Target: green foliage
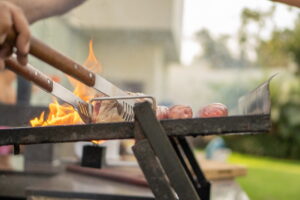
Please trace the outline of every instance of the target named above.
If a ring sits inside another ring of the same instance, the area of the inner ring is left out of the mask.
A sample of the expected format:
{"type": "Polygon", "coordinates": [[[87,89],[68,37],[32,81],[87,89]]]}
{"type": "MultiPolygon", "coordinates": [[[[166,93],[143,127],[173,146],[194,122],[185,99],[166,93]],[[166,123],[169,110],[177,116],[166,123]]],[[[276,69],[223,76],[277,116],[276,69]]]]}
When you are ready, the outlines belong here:
{"type": "Polygon", "coordinates": [[[259,155],[263,155],[276,157],[300,159],[300,81],[299,77],[293,74],[287,73],[278,77],[272,82],[271,87],[272,115],[272,119],[273,127],[271,133],[260,135],[253,135],[240,137],[240,136],[225,137],[226,142],[230,148],[231,148],[235,151],[259,155]]]}
{"type": "Polygon", "coordinates": [[[287,29],[283,30],[274,30],[270,39],[266,40],[261,40],[257,48],[257,55],[258,57],[257,62],[259,66],[266,67],[287,67],[290,63],[292,57],[297,66],[296,73],[300,74],[300,16],[296,21],[293,29],[291,30],[287,29]]]}
{"type": "MultiPolygon", "coordinates": [[[[231,148],[240,152],[278,157],[300,159],[300,76],[300,16],[295,22],[295,25],[293,29],[279,30],[274,28],[270,38],[265,40],[258,39],[259,43],[256,49],[257,55],[257,64],[262,67],[274,68],[275,67],[284,67],[287,71],[291,69],[292,58],[296,64],[296,70],[290,73],[282,74],[273,81],[271,85],[272,115],[273,128],[270,134],[252,136],[238,137],[230,137],[226,138],[227,142],[231,148]]],[[[273,15],[275,9],[271,9],[265,13],[253,10],[246,9],[241,13],[242,27],[244,27],[250,22],[256,22],[258,26],[263,27],[264,22],[273,15]]],[[[246,29],[242,29],[246,33],[246,29]]]]}
{"type": "Polygon", "coordinates": [[[295,23],[295,27],[294,29],[290,31],[289,38],[287,40],[287,50],[292,54],[293,58],[297,65],[298,66],[297,73],[299,73],[300,67],[300,18],[297,19],[295,23]]]}
{"type": "Polygon", "coordinates": [[[256,10],[252,10],[248,8],[245,8],[242,12],[241,14],[242,22],[245,24],[252,20],[255,21],[260,21],[262,17],[262,13],[256,10]]]}
{"type": "MultiPolygon", "coordinates": [[[[264,11],[244,9],[241,15],[241,25],[239,30],[240,54],[240,58],[233,58],[230,53],[226,45],[226,37],[219,37],[215,38],[207,31],[202,31],[198,33],[196,38],[203,48],[203,56],[213,67],[246,66],[251,66],[252,63],[247,59],[246,50],[251,49],[249,44],[250,40],[255,40],[257,45],[255,48],[257,55],[256,65],[269,68],[280,67],[284,67],[287,71],[291,69],[292,58],[298,67],[291,73],[282,74],[273,81],[271,85],[272,105],[272,119],[273,127],[271,133],[262,135],[240,136],[224,137],[229,147],[236,151],[247,153],[285,158],[293,158],[300,159],[300,64],[300,16],[295,22],[294,29],[277,30],[275,24],[272,18],[276,8],[271,6],[269,10],[264,11]],[[260,32],[269,21],[273,22],[273,31],[270,38],[265,40],[261,39],[260,32]],[[247,28],[251,23],[255,23],[257,27],[257,34],[250,34],[247,28]]],[[[236,94],[221,100],[232,108],[234,100],[245,88],[239,82],[240,91],[236,90],[234,86],[222,84],[220,88],[216,88],[221,97],[226,97],[226,94],[236,94]]]]}
{"type": "Polygon", "coordinates": [[[290,31],[286,30],[284,31],[275,31],[273,32],[271,37],[269,40],[261,41],[257,48],[257,63],[259,66],[266,67],[285,67],[289,65],[291,60],[289,51],[288,50],[288,43],[291,33],[290,31]]]}
{"type": "Polygon", "coordinates": [[[261,11],[263,10],[258,10],[246,8],[244,8],[240,15],[241,20],[241,24],[238,33],[238,40],[240,47],[240,60],[245,61],[243,60],[247,60],[247,52],[255,51],[256,45],[259,44],[261,37],[262,30],[264,29],[268,21],[272,23],[274,27],[275,26],[274,21],[271,20],[276,10],[276,6],[272,6],[267,10],[261,11]],[[254,24],[257,30],[254,34],[249,31],[249,26],[254,24]],[[255,41],[254,43],[255,45],[253,45],[253,41],[255,41]]]}
{"type": "Polygon", "coordinates": [[[237,60],[231,55],[226,43],[229,36],[223,35],[217,38],[213,38],[209,31],[205,29],[202,30],[198,32],[197,32],[195,36],[197,41],[202,48],[203,52],[203,54],[196,57],[196,59],[202,59],[206,61],[211,65],[209,66],[216,68],[231,67],[235,67],[237,64],[237,60]]]}
{"type": "Polygon", "coordinates": [[[196,40],[202,48],[203,52],[201,55],[199,55],[194,59],[199,60],[204,60],[213,68],[223,68],[238,67],[243,66],[247,64],[250,64],[246,60],[242,62],[241,60],[234,58],[234,57],[231,53],[227,45],[227,40],[230,38],[226,35],[222,35],[216,38],[214,38],[208,30],[204,29],[202,30],[197,32],[195,36],[196,40]]]}
{"type": "Polygon", "coordinates": [[[262,27],[265,23],[265,20],[268,18],[273,17],[274,14],[276,10],[276,6],[274,5],[267,9],[269,10],[263,11],[246,8],[244,8],[240,15],[241,19],[242,25],[243,26],[247,25],[251,21],[259,23],[262,27]]]}

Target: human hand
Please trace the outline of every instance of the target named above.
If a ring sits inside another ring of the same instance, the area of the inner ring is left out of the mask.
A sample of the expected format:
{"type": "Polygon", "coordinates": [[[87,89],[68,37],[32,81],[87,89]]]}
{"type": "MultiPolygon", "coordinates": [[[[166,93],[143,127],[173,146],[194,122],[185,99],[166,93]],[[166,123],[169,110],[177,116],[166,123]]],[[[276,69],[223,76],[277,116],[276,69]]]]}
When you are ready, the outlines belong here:
{"type": "Polygon", "coordinates": [[[16,47],[16,52],[19,63],[23,65],[27,64],[27,56],[29,51],[30,45],[30,34],[28,22],[22,10],[17,6],[9,2],[5,1],[0,1],[0,69],[3,69],[5,67],[4,60],[10,56],[13,52],[13,48],[16,47]],[[14,41],[8,41],[9,33],[16,33],[17,36],[14,41]]]}

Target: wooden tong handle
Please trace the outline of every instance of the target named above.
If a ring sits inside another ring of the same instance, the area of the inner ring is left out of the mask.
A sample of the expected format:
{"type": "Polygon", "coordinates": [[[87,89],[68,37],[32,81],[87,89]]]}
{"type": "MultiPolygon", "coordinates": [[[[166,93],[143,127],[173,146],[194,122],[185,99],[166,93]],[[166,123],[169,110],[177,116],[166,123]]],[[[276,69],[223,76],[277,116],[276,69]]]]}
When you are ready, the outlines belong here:
{"type": "Polygon", "coordinates": [[[14,58],[10,58],[5,60],[5,64],[8,69],[25,78],[30,81],[34,82],[34,83],[42,88],[48,92],[50,92],[51,93],[53,89],[53,82],[50,78],[43,74],[39,71],[28,64],[29,65],[24,66],[20,65],[16,59],[14,58]]]}
{"type": "Polygon", "coordinates": [[[77,79],[85,84],[89,86],[94,86],[95,82],[95,77],[94,73],[93,73],[84,67],[69,58],[45,44],[37,39],[33,37],[31,39],[30,54],[51,65],[56,68],[77,79]]]}
{"type": "MultiPolygon", "coordinates": [[[[30,44],[30,54],[45,62],[59,70],[60,70],[69,75],[77,79],[83,83],[89,86],[94,86],[95,82],[95,77],[94,73],[90,71],[81,65],[59,52],[50,47],[41,41],[33,37],[31,37],[30,44]]],[[[16,35],[15,33],[11,32],[7,38],[8,42],[12,42],[15,41],[16,35]]]]}

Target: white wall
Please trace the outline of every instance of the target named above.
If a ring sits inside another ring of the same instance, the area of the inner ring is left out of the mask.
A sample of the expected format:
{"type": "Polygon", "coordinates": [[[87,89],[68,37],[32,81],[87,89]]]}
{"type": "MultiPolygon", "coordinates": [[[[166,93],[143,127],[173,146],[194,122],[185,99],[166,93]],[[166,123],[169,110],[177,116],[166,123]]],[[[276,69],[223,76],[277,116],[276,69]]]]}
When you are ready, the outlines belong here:
{"type": "MultiPolygon", "coordinates": [[[[62,52],[82,64],[88,55],[88,43],[91,37],[94,41],[95,54],[103,65],[103,76],[115,83],[121,85],[125,82],[142,82],[144,90],[142,92],[156,97],[158,101],[165,100],[168,62],[178,59],[179,38],[181,34],[182,0],[114,0],[90,0],[75,10],[63,17],[49,19],[39,22],[31,27],[33,34],[54,48],[62,52]]],[[[43,71],[50,75],[55,74],[61,76],[63,85],[70,88],[68,81],[64,78],[63,74],[39,61],[31,58],[31,62],[43,71]]],[[[45,93],[36,93],[31,101],[35,104],[48,104],[51,99],[50,95],[45,95],[45,93]]]]}
{"type": "Polygon", "coordinates": [[[115,29],[142,29],[146,30],[163,29],[167,30],[172,28],[173,24],[173,12],[178,10],[173,9],[175,1],[173,0],[121,0],[89,0],[81,6],[72,11],[70,15],[71,16],[70,20],[75,24],[81,24],[88,28],[115,29]]]}
{"type": "Polygon", "coordinates": [[[103,76],[117,84],[124,82],[142,82],[144,86],[143,92],[150,95],[153,95],[159,99],[163,98],[162,94],[163,92],[161,87],[163,78],[163,68],[165,68],[163,48],[159,45],[151,43],[132,43],[124,41],[122,44],[118,43],[114,43],[106,42],[99,40],[95,39],[95,45],[94,47],[99,59],[103,66],[103,76]]]}
{"type": "MultiPolygon", "coordinates": [[[[122,87],[122,83],[127,82],[141,82],[144,87],[143,93],[155,96],[159,100],[163,100],[165,91],[164,80],[166,64],[165,62],[164,47],[160,44],[156,42],[143,41],[139,40],[128,40],[120,41],[119,39],[113,40],[107,40],[97,35],[97,31],[92,33],[97,36],[93,37],[95,54],[99,60],[103,67],[103,76],[114,83],[122,87]]],[[[47,44],[78,62],[83,63],[88,54],[88,48],[89,38],[84,30],[81,32],[74,30],[69,26],[65,26],[65,22],[58,18],[53,18],[38,23],[31,27],[34,36],[42,40],[47,44]]],[[[69,88],[71,88],[69,83],[64,74],[42,62],[32,58],[30,60],[32,64],[42,71],[49,75],[57,75],[61,77],[63,85],[69,88]]],[[[32,100],[32,104],[48,104],[51,100],[51,96],[36,88],[32,100]]]]}
{"type": "Polygon", "coordinates": [[[115,0],[89,0],[81,6],[77,8],[65,16],[65,20],[73,27],[81,30],[83,29],[91,31],[89,32],[98,31],[120,31],[125,31],[138,33],[146,37],[154,37],[154,41],[160,41],[162,45],[164,45],[166,50],[171,60],[178,60],[180,49],[182,26],[182,22],[183,0],[121,0],[123,1],[115,0]]]}

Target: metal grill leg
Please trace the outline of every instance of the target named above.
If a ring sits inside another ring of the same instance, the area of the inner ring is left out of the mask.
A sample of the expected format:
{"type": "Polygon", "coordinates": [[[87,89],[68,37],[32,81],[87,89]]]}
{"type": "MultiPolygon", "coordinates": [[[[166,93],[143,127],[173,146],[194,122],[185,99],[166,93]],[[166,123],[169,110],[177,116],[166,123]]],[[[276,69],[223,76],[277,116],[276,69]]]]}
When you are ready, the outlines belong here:
{"type": "Polygon", "coordinates": [[[159,160],[171,184],[174,189],[180,200],[200,200],[199,196],[187,174],[176,153],[166,133],[160,124],[157,120],[149,102],[144,102],[135,105],[134,109],[135,113],[137,122],[141,125],[142,132],[149,143],[155,154],[159,160]]]}
{"type": "Polygon", "coordinates": [[[132,148],[139,165],[143,172],[146,179],[147,179],[149,186],[151,189],[155,197],[155,199],[160,200],[177,200],[176,195],[169,182],[165,174],[165,173],[156,157],[149,143],[145,138],[144,140],[138,141],[132,148]]]}
{"type": "Polygon", "coordinates": [[[194,187],[198,193],[198,194],[201,198],[201,196],[199,192],[199,185],[195,179],[194,177],[195,177],[192,173],[192,171],[190,169],[191,167],[187,165],[186,161],[185,160],[184,154],[180,148],[179,149],[180,144],[179,146],[177,139],[175,137],[171,137],[173,138],[170,138],[170,142],[171,141],[175,151],[176,151],[177,154],[187,174],[192,182],[194,187]]]}
{"type": "Polygon", "coordinates": [[[202,171],[200,166],[196,159],[192,150],[185,137],[178,137],[176,138],[172,138],[173,142],[174,148],[177,149],[177,152],[191,179],[192,180],[197,191],[202,200],[209,200],[210,198],[210,191],[211,185],[208,181],[204,175],[203,171],[202,171]],[[194,173],[191,172],[187,165],[189,164],[190,167],[193,172],[194,173]],[[193,175],[193,173],[197,177],[195,179],[193,175]],[[181,148],[182,152],[178,149],[181,148]],[[186,161],[188,162],[187,164],[186,161]]]}

